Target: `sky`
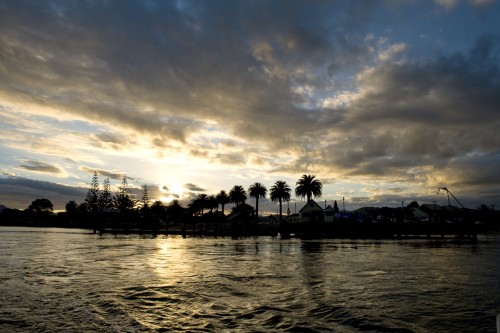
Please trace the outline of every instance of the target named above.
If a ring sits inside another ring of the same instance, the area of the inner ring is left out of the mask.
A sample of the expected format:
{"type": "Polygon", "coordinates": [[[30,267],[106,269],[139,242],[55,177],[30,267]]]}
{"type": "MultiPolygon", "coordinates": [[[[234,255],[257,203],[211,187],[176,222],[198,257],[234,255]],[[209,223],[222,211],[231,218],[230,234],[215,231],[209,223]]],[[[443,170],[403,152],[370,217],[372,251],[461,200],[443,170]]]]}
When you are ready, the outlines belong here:
{"type": "MultiPolygon", "coordinates": [[[[302,174],[313,174],[323,183],[322,203],[343,202],[347,210],[365,206],[399,207],[414,202],[448,205],[447,196],[439,187],[447,187],[465,207],[474,208],[481,204],[500,207],[500,2],[495,0],[275,1],[234,1],[20,0],[0,0],[0,205],[24,210],[36,198],[47,198],[61,211],[70,199],[82,204],[95,170],[101,183],[108,176],[114,189],[125,176],[134,189],[148,184],[150,199],[186,203],[201,193],[214,194],[241,184],[245,189],[257,181],[270,188],[276,180],[285,180],[293,190],[302,174]]],[[[266,199],[259,202],[261,211],[276,212],[277,205],[266,199]]],[[[303,200],[292,195],[291,210],[300,209],[303,200]]]]}

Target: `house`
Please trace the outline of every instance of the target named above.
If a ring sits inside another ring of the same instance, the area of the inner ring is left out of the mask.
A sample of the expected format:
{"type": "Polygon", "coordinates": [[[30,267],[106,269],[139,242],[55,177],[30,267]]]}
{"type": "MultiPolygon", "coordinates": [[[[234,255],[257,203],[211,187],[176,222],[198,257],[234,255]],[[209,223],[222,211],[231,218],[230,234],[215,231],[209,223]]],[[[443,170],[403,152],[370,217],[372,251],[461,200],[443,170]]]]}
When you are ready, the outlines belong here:
{"type": "Polygon", "coordinates": [[[429,210],[425,211],[422,209],[416,207],[412,207],[409,212],[409,216],[412,220],[419,221],[429,221],[432,215],[432,209],[430,212],[429,210]]]}
{"type": "Polygon", "coordinates": [[[329,204],[324,210],[318,203],[311,199],[299,212],[299,218],[300,222],[310,223],[314,223],[333,222],[336,220],[335,211],[329,204]]]}
{"type": "Polygon", "coordinates": [[[333,222],[336,220],[336,216],[334,208],[329,205],[323,210],[324,214],[324,222],[333,222]]]}

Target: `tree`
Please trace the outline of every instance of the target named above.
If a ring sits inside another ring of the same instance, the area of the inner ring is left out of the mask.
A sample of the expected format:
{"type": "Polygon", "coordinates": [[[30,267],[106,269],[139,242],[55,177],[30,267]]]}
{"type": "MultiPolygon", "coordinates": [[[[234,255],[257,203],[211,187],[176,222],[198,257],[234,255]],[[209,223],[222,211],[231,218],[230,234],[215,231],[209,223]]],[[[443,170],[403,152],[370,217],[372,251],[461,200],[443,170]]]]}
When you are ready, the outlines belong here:
{"type": "Polygon", "coordinates": [[[413,201],[405,207],[408,209],[414,208],[418,208],[420,207],[417,201],[413,201]]]}
{"type": "Polygon", "coordinates": [[[256,202],[256,210],[255,208],[256,214],[256,219],[258,222],[258,217],[259,209],[258,211],[259,205],[259,198],[265,198],[265,197],[267,193],[267,189],[265,186],[258,182],[255,183],[249,187],[248,192],[250,197],[255,198],[256,202]]]}
{"type": "Polygon", "coordinates": [[[246,191],[243,187],[239,185],[235,185],[230,191],[229,194],[229,198],[230,202],[235,204],[237,206],[244,203],[247,199],[246,191]]]}
{"type": "Polygon", "coordinates": [[[322,193],[322,185],[320,181],[316,179],[314,175],[303,175],[296,183],[297,187],[295,189],[295,193],[297,197],[302,198],[307,197],[307,202],[309,202],[312,196],[317,197],[321,197],[322,193]]]}
{"type": "Polygon", "coordinates": [[[152,216],[156,218],[158,220],[162,219],[164,217],[166,210],[166,209],[161,200],[156,200],[151,206],[151,212],[152,216]]]}
{"type": "Polygon", "coordinates": [[[334,213],[338,214],[340,211],[338,207],[337,201],[335,199],[334,204],[334,208],[333,206],[334,213]]]}
{"type": "Polygon", "coordinates": [[[118,189],[118,193],[115,193],[114,200],[114,204],[121,212],[125,212],[133,208],[136,204],[136,202],[130,190],[126,175],[124,176],[121,184],[118,189]]]}
{"type": "Polygon", "coordinates": [[[213,212],[213,209],[217,209],[218,207],[218,201],[216,196],[214,195],[209,195],[207,198],[207,206],[211,213],[213,212]]]}
{"type": "Polygon", "coordinates": [[[82,214],[87,214],[89,212],[89,208],[88,208],[86,203],[84,202],[82,202],[82,203],[78,205],[78,212],[82,214]]]}
{"type": "Polygon", "coordinates": [[[477,209],[478,210],[485,211],[494,210],[485,204],[480,204],[482,205],[477,206],[476,210],[477,209]]]}
{"type": "Polygon", "coordinates": [[[197,215],[199,214],[201,210],[199,198],[196,197],[196,198],[191,199],[190,203],[187,206],[191,215],[197,215]]]}
{"type": "Polygon", "coordinates": [[[196,200],[198,201],[198,206],[201,211],[201,215],[202,217],[204,213],[204,209],[207,208],[208,204],[208,198],[207,194],[201,193],[203,194],[199,194],[196,200]]]}
{"type": "Polygon", "coordinates": [[[184,209],[180,204],[179,200],[173,200],[166,208],[167,213],[169,217],[169,220],[175,221],[179,221],[180,218],[184,210],[184,209]]]}
{"type": "Polygon", "coordinates": [[[53,205],[50,200],[43,198],[39,199],[35,199],[28,208],[28,209],[37,213],[51,213],[53,210],[53,205]]]}
{"type": "Polygon", "coordinates": [[[231,216],[232,215],[240,214],[238,216],[238,220],[248,220],[249,217],[254,213],[254,209],[251,205],[244,203],[241,204],[232,208],[231,216]]]}
{"type": "Polygon", "coordinates": [[[204,209],[207,207],[208,203],[208,198],[207,194],[200,194],[195,198],[193,198],[188,206],[192,214],[197,215],[201,215],[202,217],[204,213],[204,209]]]}
{"type": "Polygon", "coordinates": [[[97,171],[94,171],[93,177],[88,191],[86,196],[85,203],[87,207],[88,210],[93,213],[97,213],[99,209],[99,185],[97,171]]]}
{"type": "Polygon", "coordinates": [[[159,216],[163,215],[164,211],[165,213],[165,208],[162,201],[158,200],[152,203],[151,210],[154,215],[159,216]]]}
{"type": "Polygon", "coordinates": [[[67,203],[66,202],[65,209],[67,214],[70,215],[76,215],[78,212],[78,206],[76,202],[72,200],[67,203]]]}
{"type": "Polygon", "coordinates": [[[227,191],[222,190],[216,195],[219,204],[221,205],[222,213],[224,216],[224,206],[230,202],[229,197],[226,192],[227,191]]]}
{"type": "Polygon", "coordinates": [[[149,196],[148,191],[148,187],[145,183],[142,187],[142,197],[141,195],[142,208],[143,210],[147,210],[148,208],[149,196]]]}
{"type": "Polygon", "coordinates": [[[270,192],[270,197],[273,202],[279,201],[279,210],[280,222],[282,219],[282,202],[285,201],[289,201],[291,197],[291,188],[285,181],[279,180],[275,182],[275,184],[271,187],[270,192]]]}
{"type": "Polygon", "coordinates": [[[104,210],[113,206],[113,200],[110,188],[110,182],[109,177],[106,177],[103,182],[103,187],[99,194],[99,208],[100,212],[103,212],[104,210]]]}

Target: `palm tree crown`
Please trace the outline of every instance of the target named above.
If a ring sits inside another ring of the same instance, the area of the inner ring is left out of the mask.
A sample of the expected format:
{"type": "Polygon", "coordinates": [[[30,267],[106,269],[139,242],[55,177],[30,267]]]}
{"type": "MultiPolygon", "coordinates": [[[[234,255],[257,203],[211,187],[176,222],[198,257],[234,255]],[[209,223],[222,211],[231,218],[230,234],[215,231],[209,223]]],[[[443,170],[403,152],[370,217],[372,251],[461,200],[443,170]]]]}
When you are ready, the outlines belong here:
{"type": "Polygon", "coordinates": [[[230,202],[235,204],[237,206],[244,203],[247,199],[246,191],[243,187],[239,185],[236,185],[230,190],[229,195],[230,202]]]}
{"type": "Polygon", "coordinates": [[[295,188],[295,192],[296,196],[302,198],[307,197],[307,202],[310,201],[312,196],[317,197],[321,197],[322,193],[322,183],[317,178],[316,180],[314,175],[303,175],[296,183],[297,187],[295,188]]]}
{"type": "Polygon", "coordinates": [[[230,202],[228,194],[223,190],[222,190],[217,194],[217,198],[218,202],[221,206],[222,213],[224,216],[224,206],[230,202]]]}
{"type": "Polygon", "coordinates": [[[199,194],[196,198],[192,199],[190,204],[189,205],[190,208],[193,213],[202,215],[203,217],[204,211],[204,209],[207,208],[207,198],[208,198],[207,194],[199,194]]]}
{"type": "Polygon", "coordinates": [[[289,185],[284,181],[279,180],[275,182],[275,184],[271,187],[270,192],[270,197],[273,202],[279,201],[279,209],[280,221],[282,218],[282,202],[285,201],[289,201],[291,197],[291,189],[289,185]]]}
{"type": "Polygon", "coordinates": [[[256,199],[256,218],[258,221],[258,210],[259,198],[263,198],[265,197],[267,193],[267,189],[265,186],[258,182],[255,183],[249,187],[248,192],[250,197],[252,197],[256,199]]]}

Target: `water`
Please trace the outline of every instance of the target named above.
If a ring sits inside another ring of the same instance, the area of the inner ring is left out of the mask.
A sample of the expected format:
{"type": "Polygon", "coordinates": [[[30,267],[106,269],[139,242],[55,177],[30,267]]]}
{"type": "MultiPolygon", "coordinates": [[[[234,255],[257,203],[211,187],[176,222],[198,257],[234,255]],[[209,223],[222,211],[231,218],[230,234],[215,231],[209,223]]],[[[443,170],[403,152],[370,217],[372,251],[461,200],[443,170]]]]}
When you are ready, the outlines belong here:
{"type": "Polygon", "coordinates": [[[240,239],[220,238],[197,238],[94,235],[84,230],[17,228],[3,227],[0,231],[0,332],[222,332],[277,332],[496,332],[495,317],[500,311],[500,235],[479,236],[478,244],[442,244],[425,240],[385,241],[355,240],[283,240],[264,237],[240,239]]]}

